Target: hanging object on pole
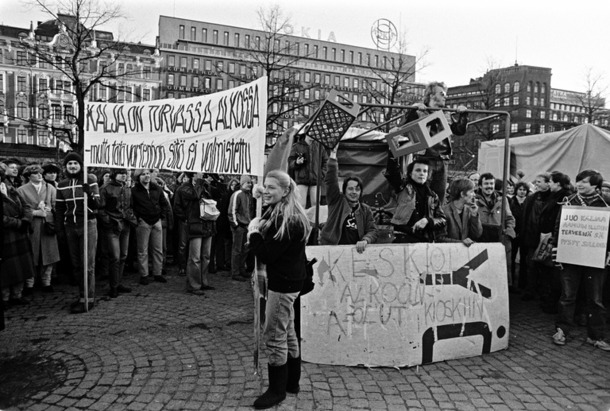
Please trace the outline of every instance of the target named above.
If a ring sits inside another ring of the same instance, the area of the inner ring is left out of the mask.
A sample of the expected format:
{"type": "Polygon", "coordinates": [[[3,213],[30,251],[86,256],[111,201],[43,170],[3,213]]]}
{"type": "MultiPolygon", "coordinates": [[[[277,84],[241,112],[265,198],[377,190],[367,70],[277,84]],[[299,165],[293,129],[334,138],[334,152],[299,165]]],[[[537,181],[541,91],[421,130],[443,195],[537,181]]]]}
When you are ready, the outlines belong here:
{"type": "Polygon", "coordinates": [[[317,141],[326,148],[330,150],[334,148],[356,119],[360,110],[360,105],[349,100],[338,94],[336,90],[331,90],[328,96],[316,113],[309,121],[309,127],[305,133],[309,137],[317,141]]]}
{"type": "Polygon", "coordinates": [[[438,110],[431,114],[419,119],[419,120],[410,122],[386,135],[386,139],[394,157],[396,158],[420,151],[433,146],[450,137],[452,133],[446,117],[442,111],[438,110]],[[434,135],[430,134],[433,129],[434,135]]]}

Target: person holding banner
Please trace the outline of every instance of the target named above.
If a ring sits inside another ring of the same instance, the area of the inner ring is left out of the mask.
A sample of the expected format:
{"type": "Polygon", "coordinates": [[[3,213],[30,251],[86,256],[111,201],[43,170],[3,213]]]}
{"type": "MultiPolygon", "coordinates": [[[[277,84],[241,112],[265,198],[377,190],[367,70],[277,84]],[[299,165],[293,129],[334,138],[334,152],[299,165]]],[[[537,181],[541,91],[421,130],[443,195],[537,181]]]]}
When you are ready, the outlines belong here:
{"type": "Polygon", "coordinates": [[[374,243],[377,238],[377,231],[372,210],[368,205],[361,202],[363,183],[357,176],[347,176],[343,182],[343,194],[339,189],[337,152],[339,145],[337,144],[330,154],[324,181],[326,186],[326,198],[328,206],[328,219],[322,230],[320,244],[323,245],[356,244],[356,248],[359,253],[363,252],[368,244],[374,243]]]}
{"type": "Polygon", "coordinates": [[[99,208],[100,199],[97,178],[92,174],[88,174],[85,180],[82,156],[72,151],[63,159],[67,178],[59,182],[57,190],[56,203],[56,210],[57,216],[56,220],[58,236],[66,239],[72,264],[74,278],[78,280],[79,292],[79,299],[71,305],[71,313],[76,314],[83,313],[92,309],[95,302],[95,264],[98,234],[95,211],[99,208]],[[84,232],[84,199],[87,195],[87,233],[84,232]],[[87,264],[87,290],[85,290],[85,282],[83,273],[85,264],[87,264]],[[87,250],[84,249],[84,238],[87,234],[87,250]],[[88,297],[88,303],[85,307],[85,292],[88,297]]]}
{"type": "Polygon", "coordinates": [[[161,187],[151,182],[150,169],[138,169],[134,174],[136,183],[132,190],[131,202],[132,208],[137,219],[136,236],[137,242],[138,268],[141,285],[148,285],[150,281],[148,259],[150,249],[152,257],[152,277],[154,281],[164,283],[168,282],[162,275],[163,254],[162,249],[162,227],[161,216],[168,214],[169,206],[161,187]]]}
{"type": "MultiPolygon", "coordinates": [[[[605,341],[606,321],[606,310],[603,304],[603,289],[608,267],[600,268],[563,263],[563,268],[560,272],[560,278],[562,286],[562,292],[559,302],[559,310],[555,326],[556,331],[552,338],[555,345],[566,345],[566,340],[574,326],[574,317],[578,293],[580,286],[584,286],[586,302],[586,308],[588,313],[587,330],[587,343],[604,351],[610,351],[610,344],[605,341]]],[[[598,171],[589,169],[580,172],[576,177],[576,193],[565,199],[562,205],[562,211],[564,206],[591,207],[597,207],[606,208],[610,207],[597,191],[603,182],[603,177],[598,171]]],[[[555,227],[553,238],[553,246],[558,246],[560,224],[562,212],[559,212],[555,227]]],[[[606,246],[606,257],[610,249],[609,242],[606,246]]]]}
{"type": "Polygon", "coordinates": [[[394,227],[394,232],[396,236],[395,243],[435,242],[441,239],[446,222],[446,218],[442,209],[438,195],[427,184],[429,169],[428,160],[417,158],[407,166],[407,178],[402,180],[399,161],[393,158],[390,151],[385,177],[397,194],[397,205],[391,223],[394,227]]]}
{"type": "Polygon", "coordinates": [[[299,346],[294,326],[294,310],[293,305],[301,290],[306,276],[306,259],[305,248],[311,229],[304,208],[298,203],[296,194],[297,186],[287,173],[279,170],[273,170],[267,173],[264,181],[263,202],[267,207],[261,218],[253,219],[248,228],[248,241],[258,260],[266,265],[268,291],[263,338],[269,354],[268,369],[269,389],[254,402],[255,409],[264,409],[272,407],[285,399],[287,393],[298,393],[301,370],[301,362],[299,346]]]}

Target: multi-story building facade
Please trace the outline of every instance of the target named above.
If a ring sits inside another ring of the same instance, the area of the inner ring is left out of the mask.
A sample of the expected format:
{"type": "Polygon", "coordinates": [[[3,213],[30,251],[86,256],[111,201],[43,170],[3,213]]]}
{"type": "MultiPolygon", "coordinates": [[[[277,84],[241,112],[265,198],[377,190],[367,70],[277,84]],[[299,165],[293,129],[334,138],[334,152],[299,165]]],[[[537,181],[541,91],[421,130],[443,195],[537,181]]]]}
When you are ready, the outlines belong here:
{"type": "MultiPolygon", "coordinates": [[[[514,64],[514,66],[490,70],[482,77],[471,80],[469,84],[449,88],[448,93],[447,104],[452,107],[463,105],[471,109],[506,111],[510,113],[510,137],[517,137],[563,130],[588,122],[591,117],[596,125],[608,126],[608,111],[603,109],[605,101],[600,98],[591,100],[588,105],[596,107],[592,116],[587,116],[586,99],[586,93],[551,88],[552,69],[548,68],[514,64]]],[[[470,126],[466,135],[455,139],[456,167],[477,166],[473,160],[478,150],[478,141],[505,137],[505,116],[501,116],[470,126]]],[[[473,119],[481,118],[485,115],[472,115],[473,119]]]]}
{"type": "MultiPolygon", "coordinates": [[[[62,25],[69,20],[75,20],[70,16],[60,15],[58,20],[52,20],[27,28],[0,26],[0,142],[3,146],[3,156],[15,155],[27,158],[27,146],[34,146],[51,148],[51,152],[68,143],[61,137],[68,133],[77,138],[75,117],[78,111],[73,81],[66,73],[70,71],[61,64],[59,58],[51,64],[32,50],[34,43],[42,45],[58,56],[66,52],[62,47],[68,35],[62,25]]],[[[100,84],[96,84],[87,96],[88,100],[118,102],[158,99],[160,86],[159,71],[161,58],[154,46],[126,43],[117,43],[111,32],[95,31],[95,37],[90,46],[95,54],[97,44],[112,44],[120,48],[106,49],[96,58],[92,58],[88,66],[83,65],[82,75],[85,80],[96,75],[102,67],[114,73],[100,84]]],[[[40,153],[40,149],[29,152],[40,153]]]]}
{"type": "MultiPolygon", "coordinates": [[[[273,38],[271,47],[267,48],[264,43],[270,37],[268,32],[258,30],[164,16],[160,16],[158,43],[163,59],[161,97],[166,98],[184,98],[196,95],[212,93],[231,88],[267,74],[260,58],[265,53],[276,60],[277,65],[269,76],[270,90],[268,116],[275,116],[269,127],[267,144],[272,145],[279,134],[296,122],[302,122],[314,114],[317,103],[324,99],[329,89],[335,89],[347,100],[359,103],[388,103],[378,96],[390,87],[381,79],[399,65],[414,70],[402,87],[402,94],[421,94],[423,87],[415,83],[415,57],[402,54],[302,37],[281,33],[273,38]],[[286,91],[284,96],[277,98],[282,91],[286,91]]],[[[383,114],[362,113],[359,120],[364,122],[383,121],[383,114]]]]}

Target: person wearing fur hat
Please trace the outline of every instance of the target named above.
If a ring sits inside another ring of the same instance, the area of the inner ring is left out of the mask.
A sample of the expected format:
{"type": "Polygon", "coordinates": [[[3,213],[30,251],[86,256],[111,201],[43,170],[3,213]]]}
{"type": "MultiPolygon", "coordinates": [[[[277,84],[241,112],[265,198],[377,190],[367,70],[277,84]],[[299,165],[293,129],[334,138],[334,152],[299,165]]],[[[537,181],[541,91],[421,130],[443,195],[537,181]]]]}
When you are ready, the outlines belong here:
{"type": "MultiPolygon", "coordinates": [[[[42,174],[43,169],[37,164],[26,166],[22,175],[30,181],[17,189],[25,201],[33,209],[33,219],[29,238],[32,246],[33,256],[33,262],[36,268],[36,272],[40,273],[42,289],[45,292],[52,292],[51,277],[54,264],[60,260],[59,250],[56,235],[54,231],[55,223],[54,213],[56,201],[56,187],[43,181],[42,174]]],[[[31,294],[34,286],[35,277],[27,278],[24,290],[25,295],[31,294]]]]}
{"type": "Polygon", "coordinates": [[[161,217],[169,212],[169,205],[164,195],[162,188],[151,182],[151,174],[149,169],[137,169],[133,175],[136,183],[131,192],[131,205],[137,220],[136,234],[138,255],[138,268],[141,285],[148,285],[150,281],[148,257],[150,249],[152,257],[152,277],[154,281],[164,283],[168,282],[162,275],[163,254],[162,249],[162,226],[161,217]]]}
{"type": "Polygon", "coordinates": [[[28,237],[32,219],[32,210],[17,191],[5,178],[8,167],[5,163],[0,163],[0,196],[2,197],[3,209],[2,219],[3,223],[2,247],[1,251],[2,267],[0,271],[1,294],[4,307],[29,304],[28,300],[22,297],[24,281],[34,275],[34,269],[31,248],[28,237]]]}
{"type": "Polygon", "coordinates": [[[57,188],[57,178],[61,171],[60,167],[53,163],[44,163],[42,167],[42,174],[44,181],[56,188],[57,188]]]}
{"type": "Polygon", "coordinates": [[[131,207],[131,189],[126,187],[127,169],[113,169],[110,174],[110,181],[100,189],[100,206],[98,213],[100,223],[104,228],[103,232],[105,236],[101,241],[105,241],[107,245],[109,263],[108,276],[110,289],[108,295],[112,298],[117,298],[120,293],[130,293],[131,289],[121,284],[124,268],[129,246],[130,224],[136,225],[136,220],[131,207]]]}
{"type": "Polygon", "coordinates": [[[88,174],[85,180],[82,156],[72,151],[65,157],[63,162],[67,178],[58,183],[56,205],[58,235],[65,237],[67,242],[73,269],[73,276],[77,279],[79,288],[79,299],[71,305],[71,312],[75,314],[86,312],[94,307],[95,299],[95,263],[97,244],[97,234],[96,211],[99,207],[100,196],[97,178],[92,174],[88,174]],[[84,232],[84,222],[85,216],[84,199],[87,195],[87,233],[84,232]],[[87,272],[88,286],[86,291],[84,285],[83,270],[87,263],[87,272]],[[84,234],[88,237],[87,250],[84,250],[84,234]],[[85,305],[85,295],[88,295],[88,306],[85,305]],[[87,254],[87,262],[83,261],[87,254]]]}
{"type": "Polygon", "coordinates": [[[247,228],[252,218],[250,202],[252,202],[252,179],[247,175],[242,175],[240,179],[240,189],[233,193],[230,199],[229,208],[229,220],[232,232],[232,247],[231,270],[232,278],[237,281],[246,281],[249,277],[246,271],[245,265],[248,252],[246,245],[247,228]]]}

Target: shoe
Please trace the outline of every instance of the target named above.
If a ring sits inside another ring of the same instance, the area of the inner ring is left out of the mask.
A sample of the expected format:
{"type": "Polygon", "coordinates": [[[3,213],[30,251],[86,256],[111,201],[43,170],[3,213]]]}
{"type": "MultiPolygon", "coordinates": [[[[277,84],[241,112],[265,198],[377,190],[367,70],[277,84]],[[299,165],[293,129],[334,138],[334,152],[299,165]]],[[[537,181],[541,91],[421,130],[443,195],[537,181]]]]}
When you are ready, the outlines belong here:
{"type": "Polygon", "coordinates": [[[131,288],[123,286],[124,285],[119,285],[117,288],[118,293],[129,293],[133,290],[131,288]]]}
{"type": "Polygon", "coordinates": [[[209,285],[205,285],[201,287],[201,290],[215,290],[215,287],[209,285]]]}
{"type": "Polygon", "coordinates": [[[194,289],[196,290],[187,290],[187,293],[199,296],[201,296],[205,295],[205,292],[203,290],[199,289],[194,289]]]}
{"type": "Polygon", "coordinates": [[[273,366],[269,364],[268,367],[269,387],[266,392],[257,398],[253,405],[255,409],[265,409],[273,407],[283,401],[286,397],[287,366],[286,364],[279,366],[273,366]]]}
{"type": "Polygon", "coordinates": [[[564,333],[562,329],[561,328],[557,328],[557,332],[552,336],[554,344],[562,346],[566,344],[566,338],[564,333]]]}
{"type": "Polygon", "coordinates": [[[150,280],[148,276],[144,277],[141,277],[139,283],[142,285],[146,285],[150,284],[150,280]]]}
{"type": "Polygon", "coordinates": [[[119,294],[118,289],[116,288],[111,288],[108,293],[107,295],[112,298],[117,298],[119,294]]]}
{"type": "Polygon", "coordinates": [[[43,286],[42,288],[42,292],[45,293],[53,293],[54,291],[53,287],[50,285],[46,286],[43,286]]]}
{"type": "Polygon", "coordinates": [[[603,340],[594,340],[590,338],[587,338],[586,342],[591,345],[604,351],[610,351],[610,344],[603,340]]]}
{"type": "Polygon", "coordinates": [[[232,276],[232,279],[236,281],[243,282],[247,281],[247,278],[243,277],[239,275],[235,276],[232,276]]]}
{"type": "Polygon", "coordinates": [[[178,273],[178,277],[179,276],[183,277],[186,276],[186,272],[185,269],[180,269],[178,273]]]}
{"type": "Polygon", "coordinates": [[[31,296],[33,293],[33,287],[24,287],[22,291],[22,296],[31,296]]]}
{"type": "Polygon", "coordinates": [[[22,297],[18,297],[20,298],[14,298],[9,300],[9,304],[12,306],[19,306],[26,305],[30,304],[30,301],[22,297]]]}
{"type": "Polygon", "coordinates": [[[160,275],[155,275],[157,276],[153,276],[154,281],[157,282],[163,283],[167,283],[167,279],[160,275]]]}

